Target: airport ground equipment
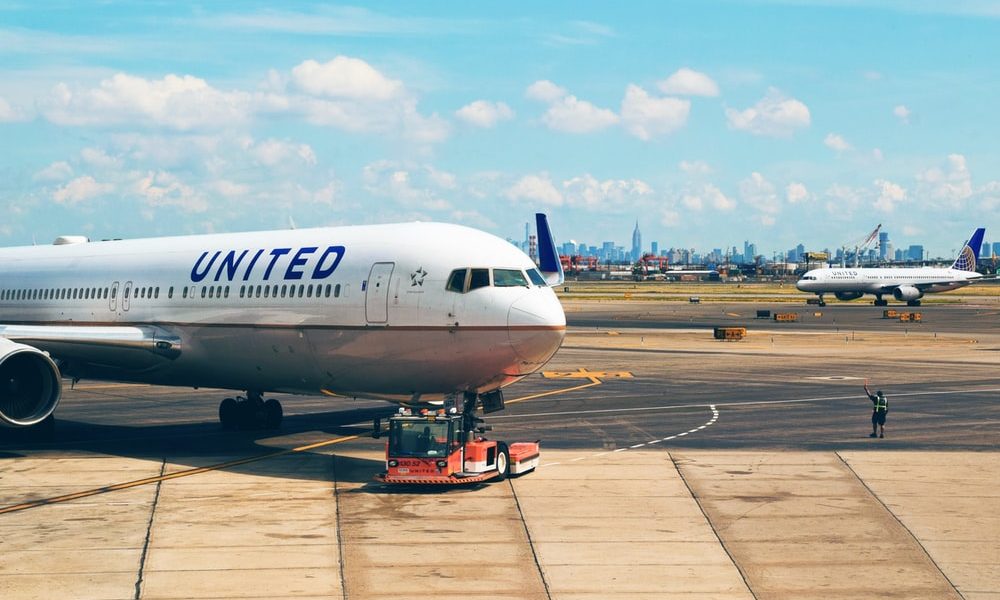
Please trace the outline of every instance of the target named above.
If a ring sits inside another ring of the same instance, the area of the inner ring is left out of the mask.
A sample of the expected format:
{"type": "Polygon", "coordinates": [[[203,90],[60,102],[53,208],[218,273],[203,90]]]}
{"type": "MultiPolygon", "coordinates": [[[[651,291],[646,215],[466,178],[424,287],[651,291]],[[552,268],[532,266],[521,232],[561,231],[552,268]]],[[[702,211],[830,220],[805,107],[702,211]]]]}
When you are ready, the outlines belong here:
{"type": "Polygon", "coordinates": [[[744,327],[714,327],[714,339],[728,341],[738,341],[744,338],[747,333],[747,329],[744,327]]]}
{"type": "Polygon", "coordinates": [[[899,312],[894,309],[887,309],[883,311],[883,319],[895,319],[899,317],[899,312]]]}
{"type": "Polygon", "coordinates": [[[771,319],[771,311],[764,309],[758,309],[756,312],[756,319],[771,319]]]}
{"type": "Polygon", "coordinates": [[[922,322],[922,313],[918,312],[900,312],[898,315],[900,322],[922,322]]]}
{"type": "Polygon", "coordinates": [[[798,314],[789,312],[790,313],[775,313],[773,316],[773,320],[777,322],[794,322],[798,320],[798,314]]]}
{"type": "MultiPolygon", "coordinates": [[[[402,407],[398,413],[388,419],[388,439],[386,445],[386,471],[375,476],[376,481],[392,484],[464,485],[491,480],[501,481],[509,475],[520,475],[535,469],[539,461],[539,441],[507,444],[501,441],[487,439],[480,435],[489,429],[467,409],[460,414],[454,409],[426,410],[415,411],[402,407]]],[[[470,408],[466,401],[465,409],[470,408]]]]}

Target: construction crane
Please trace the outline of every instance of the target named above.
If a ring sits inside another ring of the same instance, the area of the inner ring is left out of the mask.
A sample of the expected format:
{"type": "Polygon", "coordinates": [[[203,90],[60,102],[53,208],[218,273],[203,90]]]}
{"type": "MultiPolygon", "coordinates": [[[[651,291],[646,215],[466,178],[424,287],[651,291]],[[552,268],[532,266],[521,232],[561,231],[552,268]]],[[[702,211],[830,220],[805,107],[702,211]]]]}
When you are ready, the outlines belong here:
{"type": "Polygon", "coordinates": [[[842,267],[846,266],[847,249],[853,247],[854,253],[854,267],[859,267],[860,256],[862,251],[867,251],[869,247],[872,243],[877,241],[882,224],[878,224],[867,236],[847,245],[842,246],[842,267]]]}

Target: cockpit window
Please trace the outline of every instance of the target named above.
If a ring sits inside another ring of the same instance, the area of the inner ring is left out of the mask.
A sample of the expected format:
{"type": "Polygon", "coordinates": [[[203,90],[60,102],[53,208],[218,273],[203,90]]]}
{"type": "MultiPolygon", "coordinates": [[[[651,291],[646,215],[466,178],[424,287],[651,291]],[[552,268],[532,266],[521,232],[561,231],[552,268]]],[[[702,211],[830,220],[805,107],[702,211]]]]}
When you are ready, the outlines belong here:
{"type": "Polygon", "coordinates": [[[526,287],[528,283],[522,271],[513,269],[494,269],[494,285],[497,287],[526,287]]]}
{"type": "Polygon", "coordinates": [[[490,284],[489,273],[489,269],[471,269],[471,279],[469,287],[469,291],[483,287],[488,287],[490,284]]]}
{"type": "Polygon", "coordinates": [[[545,287],[547,284],[543,276],[539,272],[538,270],[533,268],[527,271],[528,275],[532,283],[537,286],[545,287]]]}
{"type": "Polygon", "coordinates": [[[461,293],[465,292],[465,287],[468,271],[467,269],[456,269],[451,274],[448,281],[446,290],[461,293]]]}

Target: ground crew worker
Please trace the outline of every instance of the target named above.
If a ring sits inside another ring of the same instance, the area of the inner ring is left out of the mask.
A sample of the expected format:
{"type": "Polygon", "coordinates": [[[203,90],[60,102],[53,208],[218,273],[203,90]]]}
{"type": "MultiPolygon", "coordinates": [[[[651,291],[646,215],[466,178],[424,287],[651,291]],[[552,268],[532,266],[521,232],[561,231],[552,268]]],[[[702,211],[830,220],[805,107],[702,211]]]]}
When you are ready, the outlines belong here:
{"type": "Polygon", "coordinates": [[[881,427],[881,433],[877,436],[884,439],[884,429],[888,407],[887,399],[882,390],[878,390],[874,395],[869,391],[867,379],[864,385],[864,390],[873,404],[873,411],[871,419],[873,430],[869,437],[876,437],[878,428],[881,427]]]}

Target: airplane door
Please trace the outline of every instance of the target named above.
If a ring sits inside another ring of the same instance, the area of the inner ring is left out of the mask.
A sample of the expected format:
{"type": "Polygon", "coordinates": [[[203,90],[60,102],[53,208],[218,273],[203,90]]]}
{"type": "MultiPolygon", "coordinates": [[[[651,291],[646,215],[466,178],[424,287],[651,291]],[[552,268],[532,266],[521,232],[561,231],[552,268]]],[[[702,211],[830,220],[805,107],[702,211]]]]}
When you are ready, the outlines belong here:
{"type": "Polygon", "coordinates": [[[120,282],[116,281],[112,283],[109,299],[109,310],[113,312],[117,310],[117,296],[119,288],[119,283],[120,282]]]}
{"type": "Polygon", "coordinates": [[[124,285],[121,304],[123,311],[128,311],[130,307],[130,296],[132,289],[133,281],[127,281],[124,285]]]}
{"type": "Polygon", "coordinates": [[[366,286],[366,318],[369,323],[387,323],[387,310],[390,278],[394,268],[394,262],[381,262],[373,264],[366,286]]]}

